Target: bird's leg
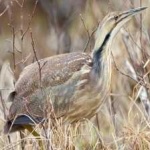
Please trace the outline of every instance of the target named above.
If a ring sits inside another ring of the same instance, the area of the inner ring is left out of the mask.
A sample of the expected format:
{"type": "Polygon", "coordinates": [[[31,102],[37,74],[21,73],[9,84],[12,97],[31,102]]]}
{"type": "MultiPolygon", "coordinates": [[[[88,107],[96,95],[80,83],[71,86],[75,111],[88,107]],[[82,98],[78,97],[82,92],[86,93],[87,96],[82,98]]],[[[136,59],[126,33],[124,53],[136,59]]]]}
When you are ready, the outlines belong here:
{"type": "Polygon", "coordinates": [[[95,118],[96,116],[96,122],[98,130],[100,131],[100,127],[99,120],[99,116],[97,112],[95,118]]]}
{"type": "Polygon", "coordinates": [[[38,145],[39,143],[40,150],[44,150],[43,144],[41,139],[40,134],[35,131],[32,126],[28,125],[25,125],[24,128],[28,130],[30,134],[31,132],[33,136],[36,137],[37,141],[38,139],[38,145]]]}
{"type": "Polygon", "coordinates": [[[115,134],[117,134],[116,121],[115,115],[116,117],[116,112],[114,104],[114,100],[113,96],[110,96],[110,113],[112,120],[115,132],[115,134]]]}
{"type": "Polygon", "coordinates": [[[21,142],[21,146],[22,150],[26,149],[25,148],[25,147],[24,134],[23,135],[22,131],[18,132],[20,133],[20,138],[22,139],[21,142]]]}

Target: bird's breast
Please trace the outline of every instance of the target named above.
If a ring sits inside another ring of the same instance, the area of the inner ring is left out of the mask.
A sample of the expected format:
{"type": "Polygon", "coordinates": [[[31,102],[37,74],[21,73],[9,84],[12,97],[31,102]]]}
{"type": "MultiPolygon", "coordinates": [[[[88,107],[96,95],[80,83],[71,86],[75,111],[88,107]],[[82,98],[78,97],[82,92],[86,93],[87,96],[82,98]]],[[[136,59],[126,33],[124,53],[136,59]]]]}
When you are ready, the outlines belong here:
{"type": "Polygon", "coordinates": [[[95,86],[90,79],[91,67],[87,65],[84,65],[81,70],[75,73],[74,74],[65,84],[58,86],[52,88],[53,94],[53,98],[52,102],[57,115],[58,116],[63,116],[65,122],[71,122],[71,123],[82,119],[83,118],[91,118],[96,112],[100,106],[107,95],[108,94],[108,90],[105,88],[98,85],[98,87],[95,83],[95,86]]]}

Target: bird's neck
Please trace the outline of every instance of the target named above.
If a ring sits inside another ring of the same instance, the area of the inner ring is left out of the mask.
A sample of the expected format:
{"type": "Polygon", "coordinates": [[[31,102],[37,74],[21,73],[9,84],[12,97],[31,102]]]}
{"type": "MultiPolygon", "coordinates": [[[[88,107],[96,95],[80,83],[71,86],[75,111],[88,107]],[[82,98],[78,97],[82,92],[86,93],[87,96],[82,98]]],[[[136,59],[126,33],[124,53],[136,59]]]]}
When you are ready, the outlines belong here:
{"type": "Polygon", "coordinates": [[[110,33],[106,35],[101,43],[101,45],[97,48],[94,50],[93,55],[93,59],[92,76],[96,79],[93,79],[97,82],[96,83],[100,85],[104,85],[108,86],[110,84],[111,78],[111,54],[110,47],[112,40],[111,35],[110,33]]]}

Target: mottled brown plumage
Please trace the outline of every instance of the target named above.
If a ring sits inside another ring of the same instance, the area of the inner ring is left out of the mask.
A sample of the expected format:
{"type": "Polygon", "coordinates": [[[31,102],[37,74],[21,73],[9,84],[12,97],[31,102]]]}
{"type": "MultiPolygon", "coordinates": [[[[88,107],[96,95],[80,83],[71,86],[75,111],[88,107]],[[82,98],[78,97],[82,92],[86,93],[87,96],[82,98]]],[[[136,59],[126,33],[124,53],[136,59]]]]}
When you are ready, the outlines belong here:
{"type": "MultiPolygon", "coordinates": [[[[35,63],[34,63],[26,67],[23,72],[22,72],[18,81],[16,84],[15,90],[14,101],[13,105],[11,106],[9,118],[10,120],[15,117],[16,114],[21,114],[19,113],[27,114],[31,107],[33,107],[30,112],[32,114],[32,118],[33,117],[35,113],[37,117],[43,117],[44,110],[38,109],[41,105],[41,101],[45,101],[48,97],[52,101],[56,110],[60,109],[65,110],[67,106],[63,103],[66,101],[71,101],[71,98],[78,87],[81,90],[84,86],[86,80],[86,82],[90,79],[88,74],[91,69],[92,63],[91,57],[87,54],[83,53],[72,53],[68,54],[64,54],[57,56],[47,58],[39,61],[40,62],[40,66],[42,66],[41,73],[42,77],[41,78],[42,87],[40,89],[39,67],[36,61],[35,63]],[[28,108],[28,103],[31,99],[32,103],[33,103],[34,96],[35,98],[35,103],[37,106],[38,110],[33,105],[28,108]],[[84,82],[79,85],[79,80],[84,82]],[[21,107],[21,106],[26,106],[22,108],[21,107]],[[85,73],[82,71],[86,71],[85,73]],[[18,108],[16,107],[19,106],[18,108]]],[[[60,116],[63,114],[59,114],[60,116]]],[[[43,105],[42,108],[44,107],[43,105]]]]}
{"type": "Polygon", "coordinates": [[[26,67],[21,74],[15,86],[15,90],[10,96],[13,102],[11,106],[9,111],[8,120],[5,126],[5,132],[18,130],[21,127],[25,125],[34,124],[33,121],[38,122],[46,119],[48,111],[50,111],[47,106],[53,107],[57,118],[62,117],[64,122],[72,123],[85,118],[91,118],[97,111],[108,94],[110,85],[111,73],[111,55],[110,46],[113,39],[119,30],[132,16],[145,9],[145,7],[134,9],[121,13],[116,12],[111,14],[107,15],[98,29],[96,36],[96,40],[92,55],[80,52],[59,55],[39,60],[40,66],[40,70],[37,62],[36,62],[26,67]]]}
{"type": "MultiPolygon", "coordinates": [[[[69,54],[64,54],[56,56],[46,58],[39,61],[40,63],[40,70],[42,77],[41,76],[42,87],[48,87],[49,85],[52,87],[54,86],[63,84],[69,80],[74,73],[78,71],[85,65],[91,65],[91,63],[92,61],[90,56],[86,54],[82,53],[71,53],[69,54]]],[[[18,81],[16,85],[16,92],[18,95],[22,95],[27,96],[30,94],[32,94],[35,90],[39,89],[40,85],[40,78],[39,67],[37,62],[34,63],[26,67],[25,68],[21,74],[18,81]]]]}

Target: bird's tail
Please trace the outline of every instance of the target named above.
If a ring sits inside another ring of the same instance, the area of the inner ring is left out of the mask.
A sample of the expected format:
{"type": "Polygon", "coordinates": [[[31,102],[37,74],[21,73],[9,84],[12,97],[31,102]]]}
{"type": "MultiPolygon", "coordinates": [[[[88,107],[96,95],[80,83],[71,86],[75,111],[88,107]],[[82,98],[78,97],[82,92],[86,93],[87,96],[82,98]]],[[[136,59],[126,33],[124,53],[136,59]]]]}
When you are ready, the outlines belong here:
{"type": "Polygon", "coordinates": [[[43,119],[41,117],[35,118],[33,118],[27,115],[21,115],[17,117],[16,118],[15,120],[7,121],[4,127],[4,134],[6,134],[17,131],[23,130],[25,125],[29,125],[32,126],[39,123],[43,122],[43,119]]]}

